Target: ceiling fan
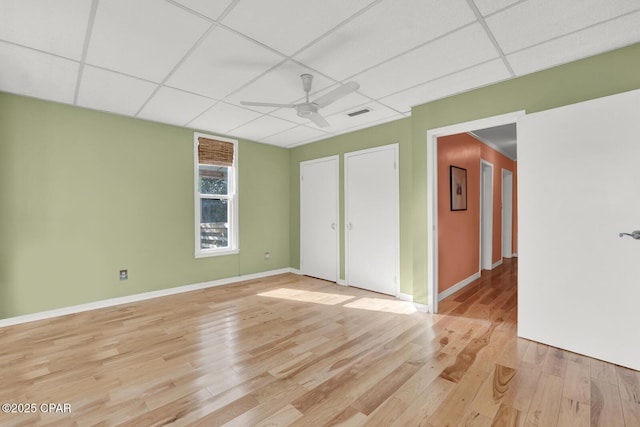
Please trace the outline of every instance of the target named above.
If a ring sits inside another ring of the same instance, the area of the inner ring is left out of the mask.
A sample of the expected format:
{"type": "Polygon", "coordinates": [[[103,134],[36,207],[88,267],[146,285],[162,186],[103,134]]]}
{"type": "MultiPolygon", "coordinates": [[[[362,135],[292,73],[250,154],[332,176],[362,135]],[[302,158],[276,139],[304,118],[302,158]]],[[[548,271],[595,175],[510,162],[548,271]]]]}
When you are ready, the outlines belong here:
{"type": "Polygon", "coordinates": [[[359,84],[353,81],[342,85],[325,94],[313,101],[309,101],[309,93],[311,88],[313,77],[311,74],[303,74],[299,77],[302,79],[303,88],[306,93],[305,101],[297,104],[284,104],[274,103],[252,102],[241,101],[241,105],[267,107],[295,108],[298,116],[312,120],[317,125],[322,128],[330,125],[318,112],[319,109],[324,107],[359,89],[359,84]]]}

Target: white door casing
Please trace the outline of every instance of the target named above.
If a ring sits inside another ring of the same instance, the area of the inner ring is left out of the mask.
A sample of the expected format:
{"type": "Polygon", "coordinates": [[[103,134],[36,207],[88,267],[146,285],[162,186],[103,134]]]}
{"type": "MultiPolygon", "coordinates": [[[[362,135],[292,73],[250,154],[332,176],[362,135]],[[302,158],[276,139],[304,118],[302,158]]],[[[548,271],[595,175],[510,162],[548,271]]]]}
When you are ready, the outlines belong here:
{"type": "Polygon", "coordinates": [[[332,156],[324,158],[307,161],[300,163],[300,250],[301,270],[302,274],[320,278],[331,281],[337,281],[339,265],[339,156],[332,156]]]}
{"type": "Polygon", "coordinates": [[[506,169],[502,169],[502,258],[512,258],[513,254],[512,245],[513,209],[513,172],[506,169]]]}
{"type": "Polygon", "coordinates": [[[398,294],[399,286],[399,225],[398,144],[384,146],[345,154],[345,225],[346,261],[345,270],[347,284],[394,296],[398,294]]]}
{"type": "Polygon", "coordinates": [[[485,160],[480,159],[481,167],[480,192],[481,196],[480,219],[480,270],[491,270],[493,266],[492,256],[493,250],[493,164],[485,160]]]}
{"type": "Polygon", "coordinates": [[[506,124],[517,123],[519,118],[525,115],[524,109],[515,112],[489,117],[428,130],[426,134],[427,196],[427,215],[426,219],[428,236],[427,245],[427,300],[429,312],[438,313],[438,202],[438,181],[437,177],[438,139],[440,137],[473,131],[506,124]]]}
{"type": "Polygon", "coordinates": [[[527,338],[640,371],[640,342],[637,330],[640,323],[640,241],[627,236],[620,238],[619,233],[640,230],[640,115],[640,90],[636,90],[528,115],[520,120],[518,130],[519,285],[518,296],[518,335],[527,338]]]}

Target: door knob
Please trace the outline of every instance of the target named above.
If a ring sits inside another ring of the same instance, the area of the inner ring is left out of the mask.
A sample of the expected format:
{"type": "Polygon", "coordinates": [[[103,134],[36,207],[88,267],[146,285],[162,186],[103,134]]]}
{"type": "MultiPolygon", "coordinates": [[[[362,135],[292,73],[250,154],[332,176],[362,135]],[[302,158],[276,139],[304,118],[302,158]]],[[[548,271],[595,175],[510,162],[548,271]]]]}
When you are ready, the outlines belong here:
{"type": "Polygon", "coordinates": [[[636,230],[631,233],[619,233],[619,237],[629,236],[636,240],[640,240],[640,230],[636,230]]]}
{"type": "Polygon", "coordinates": [[[350,222],[347,226],[348,230],[351,230],[353,228],[351,223],[350,222]]]}
{"type": "Polygon", "coordinates": [[[336,225],[337,224],[333,223],[332,222],[331,227],[334,231],[336,229],[336,225]]]}

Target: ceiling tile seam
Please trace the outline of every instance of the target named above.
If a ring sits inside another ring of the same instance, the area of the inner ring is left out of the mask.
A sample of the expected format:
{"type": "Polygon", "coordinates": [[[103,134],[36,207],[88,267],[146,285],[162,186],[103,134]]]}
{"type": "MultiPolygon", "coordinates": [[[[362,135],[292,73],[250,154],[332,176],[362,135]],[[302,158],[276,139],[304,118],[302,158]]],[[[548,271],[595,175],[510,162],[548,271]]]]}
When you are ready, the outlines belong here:
{"type": "Polygon", "coordinates": [[[518,1],[501,8],[486,15],[483,15],[484,19],[489,18],[501,13],[507,10],[520,5],[527,2],[529,0],[520,0],[518,1]]]}
{"type": "Polygon", "coordinates": [[[0,43],[3,43],[30,50],[36,52],[62,59],[80,64],[80,61],[77,59],[65,56],[51,52],[18,43],[4,39],[0,39],[0,43]]]}
{"type": "Polygon", "coordinates": [[[189,126],[190,124],[208,112],[216,106],[220,104],[224,104],[228,105],[248,111],[256,113],[258,113],[256,111],[239,106],[220,100],[219,100],[207,108],[199,114],[192,119],[185,123],[185,127],[189,126]]]}
{"type": "MultiPolygon", "coordinates": [[[[267,116],[271,118],[275,118],[284,121],[291,123],[295,125],[300,125],[299,123],[291,121],[290,120],[279,117],[272,116],[268,113],[264,113],[259,116],[240,125],[233,128],[228,131],[230,133],[257,120],[261,119],[267,116]]],[[[271,135],[267,135],[266,137],[270,136],[271,135]]]]}
{"type": "Polygon", "coordinates": [[[165,0],[165,1],[173,6],[183,10],[184,11],[204,20],[208,21],[210,23],[217,23],[217,20],[211,18],[194,9],[190,8],[189,7],[177,2],[173,0],[165,0]]]}
{"type": "Polygon", "coordinates": [[[257,81],[259,79],[263,77],[270,72],[276,69],[282,65],[287,62],[287,59],[283,59],[283,60],[270,67],[266,70],[244,84],[225,95],[221,100],[226,100],[230,97],[257,81]]]}
{"type": "Polygon", "coordinates": [[[378,63],[366,68],[359,71],[345,78],[344,80],[349,80],[355,78],[359,75],[370,71],[378,67],[403,56],[414,51],[422,48],[441,39],[449,36],[459,31],[461,31],[475,24],[478,21],[472,21],[470,22],[440,35],[404,51],[394,56],[388,58],[378,63]]]}
{"type": "Polygon", "coordinates": [[[512,78],[516,76],[516,75],[511,65],[508,61],[505,54],[502,49],[476,5],[475,6],[474,0],[467,0],[468,5],[476,16],[480,24],[483,28],[486,34],[489,38],[494,47],[500,56],[503,63],[509,72],[512,78]]]}
{"type": "MultiPolygon", "coordinates": [[[[300,123],[299,125],[288,129],[283,130],[262,138],[263,140],[276,137],[277,139],[277,136],[295,129],[302,128],[313,129],[300,123]]],[[[333,134],[327,133],[325,134],[327,135],[322,135],[322,137],[326,136],[327,137],[333,136],[333,134]]],[[[310,138],[304,139],[306,140],[314,138],[314,137],[310,138]]],[[[315,129],[318,130],[320,129],[315,129]]]]}
{"type": "Polygon", "coordinates": [[[491,62],[500,58],[497,56],[468,66],[434,78],[397,91],[387,94],[378,98],[380,100],[399,94],[406,91],[412,90],[424,85],[436,82],[436,81],[467,71],[471,69],[491,62]]]}
{"type": "Polygon", "coordinates": [[[83,75],[86,58],[92,34],[99,0],[92,0],[87,27],[85,33],[84,42],[80,60],[74,93],[73,100],[73,104],[77,105],[78,98],[83,75]]]}
{"type": "Polygon", "coordinates": [[[139,117],[138,116],[150,101],[157,93],[160,89],[168,80],[175,72],[175,71],[183,65],[186,60],[203,42],[208,36],[218,25],[218,24],[214,22],[210,26],[200,37],[181,59],[177,62],[169,72],[151,94],[145,101],[138,110],[135,114],[135,117],[139,117]]]}
{"type": "Polygon", "coordinates": [[[505,55],[509,56],[515,54],[520,53],[529,49],[543,45],[551,42],[556,41],[561,39],[599,26],[604,25],[616,20],[635,14],[640,14],[640,7],[638,9],[601,21],[589,25],[572,31],[567,33],[550,38],[527,46],[513,51],[505,55]]]}
{"type": "Polygon", "coordinates": [[[290,56],[294,57],[298,55],[302,52],[315,44],[321,40],[327,37],[348,23],[357,18],[368,11],[372,8],[378,5],[385,0],[376,0],[364,7],[350,16],[346,18],[323,34],[319,36],[295,52],[290,56]]]}

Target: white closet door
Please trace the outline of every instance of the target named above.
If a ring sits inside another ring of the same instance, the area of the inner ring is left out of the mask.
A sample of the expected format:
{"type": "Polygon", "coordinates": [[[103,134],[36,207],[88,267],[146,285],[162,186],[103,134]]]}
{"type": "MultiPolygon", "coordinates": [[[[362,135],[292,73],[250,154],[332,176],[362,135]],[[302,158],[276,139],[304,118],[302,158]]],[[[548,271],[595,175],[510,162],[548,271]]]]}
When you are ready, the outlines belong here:
{"type": "Polygon", "coordinates": [[[336,282],[338,274],[338,241],[338,199],[338,156],[334,156],[300,163],[300,168],[301,243],[300,248],[301,270],[303,274],[336,282]]]}
{"type": "Polygon", "coordinates": [[[398,292],[399,232],[399,197],[397,164],[398,144],[345,154],[345,192],[346,280],[349,285],[395,296],[398,292]]]}

